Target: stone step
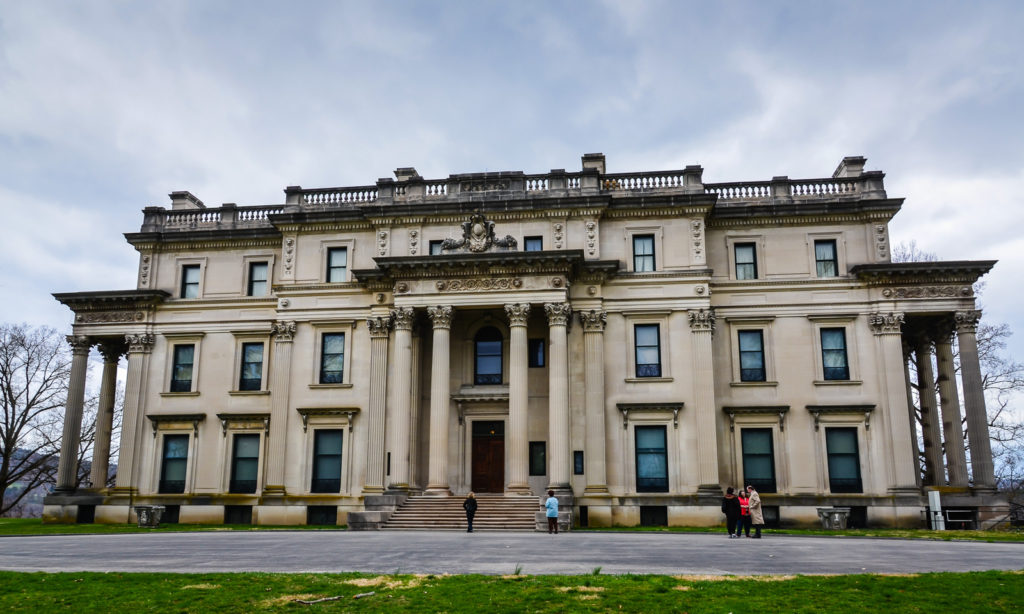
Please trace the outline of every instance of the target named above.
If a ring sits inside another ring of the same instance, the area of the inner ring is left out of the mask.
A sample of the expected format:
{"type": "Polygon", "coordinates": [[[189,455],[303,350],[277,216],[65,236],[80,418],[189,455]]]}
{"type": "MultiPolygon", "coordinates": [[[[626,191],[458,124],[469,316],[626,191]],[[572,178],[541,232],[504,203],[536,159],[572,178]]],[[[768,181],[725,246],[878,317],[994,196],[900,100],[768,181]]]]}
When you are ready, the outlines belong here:
{"type": "MultiPolygon", "coordinates": [[[[465,499],[461,497],[446,497],[412,496],[394,511],[382,528],[398,530],[465,530],[466,524],[465,512],[462,506],[465,499]]],[[[513,531],[528,531],[535,530],[535,515],[540,508],[538,499],[534,497],[508,497],[501,495],[477,495],[478,508],[474,520],[474,530],[513,531]]]]}

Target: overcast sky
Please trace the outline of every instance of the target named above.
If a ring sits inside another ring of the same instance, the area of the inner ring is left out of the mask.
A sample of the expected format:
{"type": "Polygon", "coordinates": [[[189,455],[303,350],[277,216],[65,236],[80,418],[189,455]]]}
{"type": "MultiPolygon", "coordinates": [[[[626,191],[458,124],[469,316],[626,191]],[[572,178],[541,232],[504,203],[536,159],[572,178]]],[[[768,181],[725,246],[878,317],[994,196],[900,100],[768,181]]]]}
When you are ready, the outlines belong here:
{"type": "Polygon", "coordinates": [[[1017,332],[1011,352],[1024,360],[1024,316],[1015,296],[1024,276],[1024,72],[1024,2],[640,2],[461,1],[441,2],[72,2],[0,0],[0,322],[26,322],[70,330],[71,314],[50,293],[135,287],[137,256],[120,233],[138,230],[144,205],[169,205],[168,192],[189,189],[209,206],[281,203],[285,185],[312,187],[370,184],[401,166],[414,166],[426,177],[487,170],[578,170],[582,152],[605,152],[610,172],[670,169],[701,163],[708,182],[829,176],[843,155],[865,155],[869,170],[884,170],[889,195],[907,198],[891,227],[893,243],[910,240],[945,259],[999,259],[982,296],[988,322],[1009,322],[1017,332]]]}

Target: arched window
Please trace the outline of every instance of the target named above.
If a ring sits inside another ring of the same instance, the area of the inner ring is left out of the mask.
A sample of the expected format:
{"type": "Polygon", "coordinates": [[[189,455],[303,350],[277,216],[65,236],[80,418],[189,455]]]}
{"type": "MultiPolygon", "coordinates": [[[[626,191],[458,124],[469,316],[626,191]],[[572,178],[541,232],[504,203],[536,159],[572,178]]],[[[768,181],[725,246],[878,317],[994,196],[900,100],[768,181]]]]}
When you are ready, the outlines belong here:
{"type": "Polygon", "coordinates": [[[495,327],[484,327],[478,331],[474,339],[475,357],[475,372],[474,383],[478,385],[502,384],[502,343],[503,339],[501,334],[495,327]]]}

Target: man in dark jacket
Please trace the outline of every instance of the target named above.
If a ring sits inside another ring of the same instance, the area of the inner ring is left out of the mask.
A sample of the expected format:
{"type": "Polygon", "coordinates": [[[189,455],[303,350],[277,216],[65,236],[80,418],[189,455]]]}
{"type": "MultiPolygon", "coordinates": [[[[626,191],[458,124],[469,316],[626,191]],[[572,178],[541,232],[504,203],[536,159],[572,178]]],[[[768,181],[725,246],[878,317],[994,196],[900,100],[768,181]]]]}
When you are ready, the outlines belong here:
{"type": "Polygon", "coordinates": [[[737,530],[737,524],[741,515],[741,506],[739,501],[735,494],[733,488],[729,486],[722,501],[721,510],[726,515],[727,527],[729,538],[738,538],[740,536],[737,530]]]}
{"type": "Polygon", "coordinates": [[[464,502],[463,506],[466,513],[468,527],[467,532],[473,532],[473,520],[478,504],[473,492],[470,492],[464,502]]]}

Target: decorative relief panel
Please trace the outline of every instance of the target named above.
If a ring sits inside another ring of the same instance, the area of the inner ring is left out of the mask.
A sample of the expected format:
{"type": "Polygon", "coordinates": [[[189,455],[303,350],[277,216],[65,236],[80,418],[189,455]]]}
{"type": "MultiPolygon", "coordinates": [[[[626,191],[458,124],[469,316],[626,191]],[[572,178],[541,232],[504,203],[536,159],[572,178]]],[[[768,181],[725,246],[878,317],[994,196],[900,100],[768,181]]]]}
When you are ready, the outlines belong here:
{"type": "Polygon", "coordinates": [[[413,228],[408,231],[409,243],[409,255],[414,256],[418,255],[420,240],[420,230],[413,228]]]}
{"type": "Polygon", "coordinates": [[[435,282],[436,287],[439,292],[468,292],[502,290],[513,290],[521,288],[523,284],[522,280],[518,278],[505,277],[507,278],[490,278],[456,279],[435,282]]]}
{"type": "Polygon", "coordinates": [[[597,243],[597,235],[598,231],[597,222],[593,220],[589,220],[585,223],[586,235],[586,245],[587,255],[591,257],[597,257],[599,254],[599,249],[597,243]]]}
{"type": "Polygon", "coordinates": [[[293,235],[283,237],[282,254],[282,260],[283,264],[282,275],[283,279],[293,279],[294,275],[294,264],[296,244],[296,237],[293,235]]]}
{"type": "Polygon", "coordinates": [[[484,252],[496,247],[513,250],[517,247],[517,240],[508,234],[503,238],[497,238],[494,229],[495,224],[480,213],[475,213],[470,217],[469,221],[462,223],[463,236],[459,239],[448,238],[444,240],[441,247],[442,251],[466,251],[476,253],[484,252]]]}
{"type": "Polygon", "coordinates": [[[553,225],[553,231],[554,245],[555,249],[563,249],[564,242],[565,228],[564,222],[555,222],[553,225]]]}
{"type": "Polygon", "coordinates": [[[886,288],[882,290],[882,295],[887,298],[903,299],[924,298],[964,298],[973,296],[974,292],[972,286],[912,286],[906,287],[886,288]]]}
{"type": "Polygon", "coordinates": [[[460,192],[466,192],[504,191],[510,189],[510,182],[507,180],[478,180],[476,181],[465,181],[460,184],[460,192]]]}
{"type": "Polygon", "coordinates": [[[139,289],[146,289],[150,288],[151,277],[152,257],[151,253],[143,253],[140,258],[139,277],[139,289]]]}
{"type": "Polygon", "coordinates": [[[76,314],[74,322],[84,324],[111,323],[120,323],[141,322],[146,319],[146,315],[144,311],[125,310],[120,311],[86,312],[76,314]]]}
{"type": "Polygon", "coordinates": [[[704,226],[702,220],[691,220],[691,250],[692,262],[696,264],[705,262],[704,237],[704,226]]]}
{"type": "Polygon", "coordinates": [[[389,245],[389,230],[382,229],[377,231],[377,238],[378,256],[387,256],[389,245]]]}
{"type": "Polygon", "coordinates": [[[879,224],[874,227],[874,233],[876,253],[877,259],[880,261],[889,261],[889,245],[886,225],[882,224],[879,224]]]}

